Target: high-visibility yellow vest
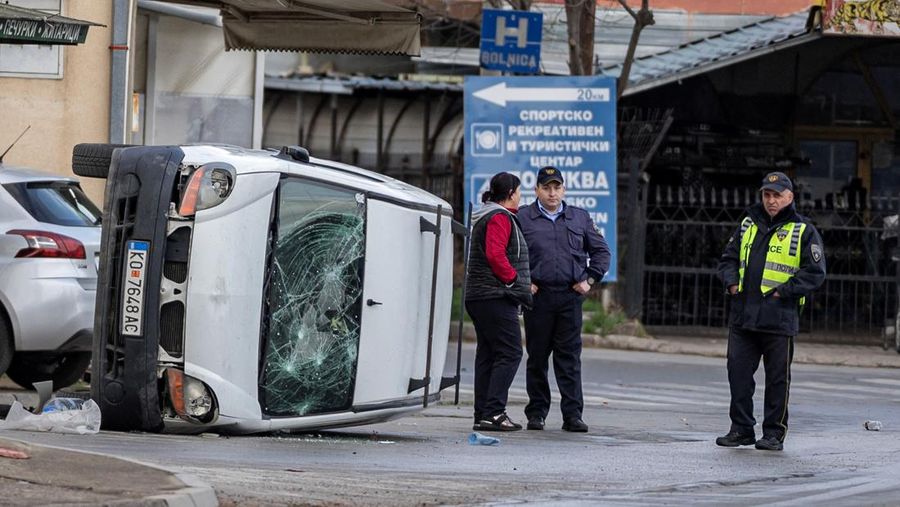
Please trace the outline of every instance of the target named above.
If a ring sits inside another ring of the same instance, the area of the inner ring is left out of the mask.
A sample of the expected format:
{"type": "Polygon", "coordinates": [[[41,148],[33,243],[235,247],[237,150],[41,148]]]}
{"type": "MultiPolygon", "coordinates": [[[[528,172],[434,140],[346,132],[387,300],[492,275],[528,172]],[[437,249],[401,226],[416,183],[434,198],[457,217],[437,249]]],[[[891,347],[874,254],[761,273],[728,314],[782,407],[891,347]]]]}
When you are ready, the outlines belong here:
{"type": "MultiPolygon", "coordinates": [[[[765,295],[792,278],[799,269],[801,257],[801,238],[807,224],[800,222],[790,222],[781,226],[771,236],[768,246],[760,287],[761,292],[765,295]]],[[[759,228],[749,217],[745,217],[741,225],[741,236],[738,292],[743,291],[745,270],[749,261],[751,247],[759,228]]],[[[800,300],[801,307],[805,302],[805,297],[800,300]]]]}

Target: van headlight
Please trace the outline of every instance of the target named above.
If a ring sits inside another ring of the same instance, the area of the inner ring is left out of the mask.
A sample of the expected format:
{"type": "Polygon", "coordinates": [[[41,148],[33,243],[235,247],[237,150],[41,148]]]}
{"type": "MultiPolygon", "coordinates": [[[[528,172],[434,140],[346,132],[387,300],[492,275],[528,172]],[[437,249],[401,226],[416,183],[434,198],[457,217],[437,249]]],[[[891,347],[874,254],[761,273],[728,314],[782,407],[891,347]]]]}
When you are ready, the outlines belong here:
{"type": "Polygon", "coordinates": [[[214,207],[222,203],[232,192],[236,179],[236,171],[231,165],[223,163],[211,163],[199,167],[191,173],[181,199],[179,210],[180,216],[193,216],[197,211],[214,207]]]}
{"type": "Polygon", "coordinates": [[[166,368],[166,374],[170,401],[177,415],[186,421],[205,423],[211,422],[215,414],[213,397],[207,386],[201,381],[185,374],[182,370],[174,368],[166,368]]]}

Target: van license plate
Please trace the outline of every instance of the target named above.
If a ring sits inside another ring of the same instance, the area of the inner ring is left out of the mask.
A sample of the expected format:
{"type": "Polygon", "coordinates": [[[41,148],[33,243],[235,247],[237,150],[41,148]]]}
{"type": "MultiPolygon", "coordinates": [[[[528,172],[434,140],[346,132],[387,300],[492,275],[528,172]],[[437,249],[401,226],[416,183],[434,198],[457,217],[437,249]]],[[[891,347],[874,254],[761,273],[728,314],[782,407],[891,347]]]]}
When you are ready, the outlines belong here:
{"type": "Polygon", "coordinates": [[[150,243],[145,241],[128,241],[126,258],[122,305],[122,335],[138,336],[142,335],[142,321],[145,287],[145,275],[149,254],[150,243]]]}

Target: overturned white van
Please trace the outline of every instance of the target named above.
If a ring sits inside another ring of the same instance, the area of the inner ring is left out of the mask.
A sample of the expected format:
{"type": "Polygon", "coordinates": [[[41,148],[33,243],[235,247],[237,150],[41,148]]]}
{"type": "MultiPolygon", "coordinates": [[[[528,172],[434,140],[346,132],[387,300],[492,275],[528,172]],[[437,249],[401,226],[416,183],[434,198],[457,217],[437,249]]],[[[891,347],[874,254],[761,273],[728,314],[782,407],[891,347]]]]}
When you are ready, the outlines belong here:
{"type": "Polygon", "coordinates": [[[92,367],[92,398],[101,406],[104,428],[117,430],[257,432],[284,429],[312,429],[363,424],[390,419],[440,400],[440,390],[458,383],[458,373],[444,377],[452,294],[453,232],[463,232],[448,203],[422,190],[383,175],[339,163],[311,158],[303,148],[285,147],[279,153],[216,145],[117,148],[111,145],[77,145],[73,154],[73,167],[78,175],[108,177],[104,210],[92,367]]]}

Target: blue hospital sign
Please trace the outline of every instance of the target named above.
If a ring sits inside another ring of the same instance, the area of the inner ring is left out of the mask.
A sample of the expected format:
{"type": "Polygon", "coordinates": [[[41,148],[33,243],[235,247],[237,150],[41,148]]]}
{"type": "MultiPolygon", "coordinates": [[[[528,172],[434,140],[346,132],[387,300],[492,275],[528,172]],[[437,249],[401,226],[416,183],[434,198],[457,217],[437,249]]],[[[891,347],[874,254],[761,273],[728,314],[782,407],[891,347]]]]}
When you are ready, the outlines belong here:
{"type": "Polygon", "coordinates": [[[465,81],[465,199],[478,208],[480,195],[489,188],[489,179],[499,171],[515,173],[522,181],[522,205],[531,204],[535,198],[536,175],[541,166],[554,166],[562,171],[565,182],[565,200],[567,204],[587,209],[609,244],[612,255],[610,269],[604,281],[615,281],[617,272],[616,195],[616,103],[615,79],[592,76],[572,76],[568,77],[467,77],[465,81]]]}
{"type": "Polygon", "coordinates": [[[512,10],[484,9],[482,15],[482,22],[480,46],[480,66],[486,69],[523,73],[535,73],[539,72],[542,31],[542,13],[512,10]]]}

